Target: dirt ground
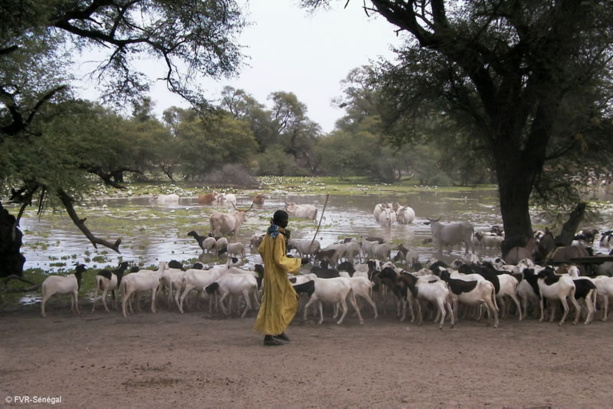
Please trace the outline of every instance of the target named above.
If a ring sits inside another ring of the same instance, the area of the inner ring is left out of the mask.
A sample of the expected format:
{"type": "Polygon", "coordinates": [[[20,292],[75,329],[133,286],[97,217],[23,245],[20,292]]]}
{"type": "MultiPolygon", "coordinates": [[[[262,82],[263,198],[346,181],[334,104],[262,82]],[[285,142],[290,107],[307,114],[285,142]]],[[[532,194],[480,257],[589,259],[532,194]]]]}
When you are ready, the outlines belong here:
{"type": "Polygon", "coordinates": [[[39,403],[41,397],[55,399],[56,407],[77,408],[466,408],[612,408],[611,375],[613,323],[596,321],[589,325],[539,323],[534,317],[521,322],[505,319],[497,330],[483,322],[463,320],[453,330],[446,326],[442,331],[431,321],[422,326],[399,321],[389,313],[374,320],[371,312],[364,308],[365,325],[351,316],[339,327],[328,315],[323,325],[297,317],[288,330],[291,343],[278,347],[263,347],[261,335],[253,331],[255,311],[243,319],[193,311],[181,315],[162,306],[156,314],[146,311],[124,318],[116,311],[90,313],[91,304],[82,301],[80,316],[72,315],[66,299],[48,303],[47,319],[40,318],[38,306],[23,306],[16,310],[0,312],[0,408],[49,407],[51,403],[39,403]]]}

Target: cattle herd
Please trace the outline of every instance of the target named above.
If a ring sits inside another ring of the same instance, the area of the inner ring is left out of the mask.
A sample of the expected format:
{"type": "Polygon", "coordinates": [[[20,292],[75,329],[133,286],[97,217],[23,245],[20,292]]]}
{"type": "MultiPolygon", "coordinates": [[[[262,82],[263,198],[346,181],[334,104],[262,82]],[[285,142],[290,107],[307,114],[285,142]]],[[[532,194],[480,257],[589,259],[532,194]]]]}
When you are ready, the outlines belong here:
{"type": "MultiPolygon", "coordinates": [[[[349,237],[323,248],[317,240],[288,238],[287,247],[290,256],[310,259],[299,274],[290,278],[301,300],[301,316],[306,321],[314,312],[312,306],[317,306],[320,324],[325,321],[324,306],[328,307],[337,323],[341,324],[351,309],[362,324],[365,317],[375,319],[381,314],[389,314],[421,324],[425,319],[435,321],[441,329],[447,324],[452,327],[463,320],[486,320],[497,328],[501,318],[522,320],[531,317],[564,323],[571,313],[573,324],[581,321],[588,325],[597,317],[604,321],[608,319],[609,300],[613,295],[613,262],[600,263],[588,276],[583,266],[553,259],[554,247],[546,257],[539,257],[537,252],[547,234],[535,233],[533,249],[521,254],[527,256],[511,263],[500,258],[482,259],[476,255],[479,248],[499,249],[504,236],[502,231],[495,226],[488,231],[476,231],[470,223],[462,222],[445,224],[429,219],[433,244],[439,257],[420,260],[419,254],[403,244],[393,245],[378,237],[349,237]],[[441,262],[443,253],[459,243],[464,246],[464,256],[449,263],[441,262]]],[[[263,236],[257,233],[245,244],[233,240],[245,219],[246,210],[237,209],[235,195],[223,195],[223,201],[235,208],[233,213],[214,212],[210,217],[210,234],[200,236],[195,230],[188,233],[202,250],[202,258],[217,261],[212,267],[199,263],[187,267],[176,261],[161,261],[156,269],[138,270],[123,262],[114,270],[107,269],[97,272],[92,307],[94,312],[99,296],[106,311],[110,311],[107,301],[108,293],[112,294],[116,310],[121,292],[121,312],[125,316],[139,309],[141,294],[149,294],[151,312],[156,312],[158,302],[182,313],[201,309],[202,300],[208,301],[208,312],[220,312],[230,317],[235,309],[243,318],[251,310],[258,308],[262,289],[263,266],[257,262],[251,267],[244,263],[247,246],[255,258],[263,236]]],[[[49,276],[42,284],[41,315],[46,316],[46,303],[53,294],[70,294],[72,311],[79,313],[78,295],[83,275],[88,273],[84,265],[78,264],[74,273],[66,276],[49,276]]],[[[373,215],[378,224],[413,223],[416,213],[408,206],[381,202],[374,207],[373,215]]],[[[318,210],[315,206],[285,202],[285,209],[294,217],[316,221],[318,210]]],[[[589,246],[598,232],[583,232],[572,245],[582,250],[589,246]]],[[[600,249],[613,249],[612,231],[600,233],[600,249]]],[[[222,196],[199,197],[200,203],[210,203],[222,196]]],[[[264,204],[264,195],[253,197],[253,206],[264,204]]]]}

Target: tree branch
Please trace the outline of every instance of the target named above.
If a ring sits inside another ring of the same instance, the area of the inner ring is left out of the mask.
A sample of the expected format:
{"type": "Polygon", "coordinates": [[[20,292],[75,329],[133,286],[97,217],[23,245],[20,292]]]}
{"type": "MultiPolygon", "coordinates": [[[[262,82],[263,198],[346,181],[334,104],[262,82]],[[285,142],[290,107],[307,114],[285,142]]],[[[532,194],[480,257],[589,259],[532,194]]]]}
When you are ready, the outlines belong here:
{"type": "Polygon", "coordinates": [[[63,189],[58,189],[57,193],[60,199],[64,205],[69,215],[73,222],[83,233],[90,241],[97,250],[98,243],[108,248],[112,249],[118,253],[120,253],[119,248],[120,243],[121,245],[121,238],[118,238],[115,243],[111,243],[105,240],[97,238],[86,226],[85,223],[86,219],[80,219],[77,214],[74,208],[73,204],[73,200],[63,189]]]}

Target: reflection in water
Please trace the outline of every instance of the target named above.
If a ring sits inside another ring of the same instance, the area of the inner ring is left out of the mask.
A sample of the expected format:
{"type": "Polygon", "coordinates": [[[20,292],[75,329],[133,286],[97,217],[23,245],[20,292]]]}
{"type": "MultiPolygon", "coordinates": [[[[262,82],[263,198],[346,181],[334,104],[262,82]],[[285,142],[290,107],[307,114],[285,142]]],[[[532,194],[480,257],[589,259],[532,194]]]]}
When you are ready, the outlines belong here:
{"type": "MultiPolygon", "coordinates": [[[[187,235],[188,231],[195,230],[203,236],[209,232],[209,216],[215,211],[232,211],[231,209],[199,204],[195,198],[181,198],[178,205],[154,205],[145,198],[110,199],[79,210],[96,236],[113,241],[118,237],[122,237],[121,255],[102,247],[95,249],[67,216],[52,223],[48,219],[27,215],[22,219],[21,228],[25,232],[23,252],[26,258],[25,268],[42,268],[51,272],[59,268],[71,268],[73,263],[87,261],[90,268],[114,266],[121,260],[133,261],[141,265],[149,266],[165,260],[193,261],[202,253],[196,241],[187,235]]],[[[395,243],[402,242],[419,253],[422,260],[428,259],[434,252],[432,244],[423,242],[431,237],[427,218],[441,218],[441,222],[469,221],[479,230],[502,224],[496,191],[472,191],[444,193],[434,190],[409,194],[330,196],[317,238],[324,247],[343,237],[378,236],[395,243]],[[376,223],[372,214],[375,205],[382,202],[395,202],[410,206],[415,210],[416,218],[412,224],[383,227],[376,223]]],[[[312,239],[317,227],[326,195],[302,195],[289,193],[270,196],[264,205],[252,208],[236,239],[248,245],[251,235],[264,233],[274,211],[284,207],[284,201],[315,204],[319,210],[316,222],[290,218],[291,237],[312,239]]],[[[611,208],[600,221],[589,226],[611,228],[611,208]]],[[[251,204],[251,197],[238,195],[238,208],[248,208],[251,204]]],[[[248,261],[252,264],[260,261],[258,255],[248,253],[248,261]]],[[[452,257],[462,256],[462,249],[453,249],[452,257]]],[[[204,261],[211,264],[218,262],[214,257],[204,261]]],[[[494,252],[486,256],[497,256],[494,252]]]]}

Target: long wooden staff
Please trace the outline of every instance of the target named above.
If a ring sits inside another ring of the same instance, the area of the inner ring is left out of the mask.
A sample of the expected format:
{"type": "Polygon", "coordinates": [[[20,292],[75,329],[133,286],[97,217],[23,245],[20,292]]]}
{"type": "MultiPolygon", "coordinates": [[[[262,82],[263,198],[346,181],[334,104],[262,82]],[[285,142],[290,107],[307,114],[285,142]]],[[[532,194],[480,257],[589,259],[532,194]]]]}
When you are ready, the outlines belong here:
{"type": "Polygon", "coordinates": [[[323,218],[324,213],[328,202],[329,196],[329,192],[326,196],[326,200],[325,201],[324,206],[321,213],[320,220],[313,238],[308,248],[309,253],[311,248],[311,247],[313,244],[319,231],[323,218]]]}

